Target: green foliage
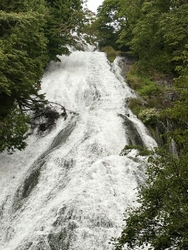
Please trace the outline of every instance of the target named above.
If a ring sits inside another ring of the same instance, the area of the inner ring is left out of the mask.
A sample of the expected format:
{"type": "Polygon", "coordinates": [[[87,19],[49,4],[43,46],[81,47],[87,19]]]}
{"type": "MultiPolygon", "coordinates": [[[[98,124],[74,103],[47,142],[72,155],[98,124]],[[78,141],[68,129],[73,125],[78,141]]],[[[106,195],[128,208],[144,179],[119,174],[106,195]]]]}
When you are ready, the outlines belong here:
{"type": "Polygon", "coordinates": [[[187,42],[188,36],[187,32],[188,18],[187,14],[186,14],[188,10],[188,3],[184,2],[174,1],[173,4],[174,6],[166,13],[165,13],[160,17],[159,22],[160,27],[159,34],[159,35],[163,37],[163,40],[165,48],[168,54],[171,54],[170,60],[173,65],[173,67],[177,72],[181,74],[181,70],[183,66],[183,68],[187,65],[188,59],[188,47],[187,42]]]}
{"type": "Polygon", "coordinates": [[[134,98],[129,101],[129,107],[147,126],[150,125],[144,118],[144,114],[148,113],[149,110],[155,109],[157,113],[156,119],[152,119],[152,122],[154,125],[155,121],[161,120],[163,121],[169,117],[166,112],[162,111],[168,107],[172,107],[172,103],[171,96],[175,96],[177,99],[179,94],[178,95],[179,90],[175,89],[173,85],[172,77],[168,76],[168,77],[160,72],[153,70],[146,72],[140,71],[137,66],[137,64],[132,66],[127,74],[127,81],[130,87],[135,90],[139,94],[140,98],[134,98]]]}
{"type": "Polygon", "coordinates": [[[143,78],[141,79],[143,82],[143,88],[142,86],[139,90],[138,88],[138,93],[142,96],[149,96],[156,95],[160,92],[160,88],[157,84],[157,83],[150,80],[146,78],[144,80],[143,78]]]}
{"type": "Polygon", "coordinates": [[[43,101],[43,96],[38,95],[38,83],[43,74],[44,68],[47,63],[46,45],[47,41],[42,31],[45,23],[44,15],[35,11],[29,12],[25,9],[24,5],[21,5],[21,12],[19,12],[17,6],[20,2],[13,3],[13,5],[9,5],[7,11],[0,11],[0,22],[1,26],[0,31],[0,42],[1,46],[0,53],[0,62],[1,60],[0,69],[1,73],[0,80],[0,117],[1,121],[0,126],[0,145],[0,152],[6,148],[9,150],[16,148],[21,149],[25,147],[24,136],[23,136],[27,129],[27,120],[22,112],[26,108],[33,109],[36,105],[38,103],[43,101]],[[19,107],[20,111],[15,108],[15,104],[19,107]],[[15,9],[15,12],[10,11],[15,9]]]}
{"type": "Polygon", "coordinates": [[[99,46],[103,47],[106,46],[111,46],[115,48],[116,46],[116,41],[119,31],[119,21],[118,14],[120,9],[119,8],[119,1],[117,0],[105,0],[102,5],[98,8],[98,11],[97,18],[94,24],[95,29],[99,30],[98,31],[99,46]]]}
{"type": "Polygon", "coordinates": [[[174,101],[172,106],[164,110],[163,110],[162,114],[167,117],[171,121],[173,129],[172,128],[169,132],[169,136],[173,138],[174,138],[177,144],[180,149],[188,147],[188,108],[187,110],[188,104],[188,97],[187,99],[188,93],[188,79],[187,74],[184,75],[176,79],[175,84],[175,88],[179,96],[179,97],[175,102],[174,101]]]}
{"type": "Polygon", "coordinates": [[[104,46],[106,47],[101,48],[101,51],[106,53],[107,55],[108,60],[111,62],[113,62],[115,59],[119,54],[120,53],[116,51],[112,48],[114,47],[108,46],[104,46]]]}
{"type": "Polygon", "coordinates": [[[98,20],[96,21],[99,32],[104,39],[104,43],[107,42],[107,45],[111,45],[110,40],[119,45],[124,50],[130,49],[131,53],[139,57],[139,61],[138,64],[139,68],[144,69],[154,67],[159,70],[167,73],[176,71],[179,75],[183,67],[187,65],[188,57],[188,48],[187,42],[188,36],[187,32],[188,18],[187,14],[188,8],[188,4],[184,1],[176,1],[146,0],[148,1],[140,0],[117,0],[115,1],[105,0],[99,10],[98,15],[98,20]]]}
{"type": "Polygon", "coordinates": [[[127,82],[131,88],[137,91],[137,90],[142,88],[143,86],[143,81],[141,81],[141,79],[139,78],[141,78],[139,73],[137,72],[137,68],[134,67],[136,66],[132,66],[129,70],[126,76],[127,80],[126,78],[127,82]]]}
{"type": "Polygon", "coordinates": [[[138,113],[139,120],[140,118],[143,122],[144,123],[148,125],[148,124],[152,125],[150,124],[155,124],[159,118],[159,112],[154,108],[146,108],[142,110],[141,110],[139,114],[138,113]]]}
{"type": "Polygon", "coordinates": [[[19,0],[15,1],[13,0],[9,0],[7,4],[7,0],[1,0],[0,5],[0,10],[5,11],[9,13],[18,12],[22,12],[35,11],[41,14],[43,13],[44,15],[45,11],[45,0],[19,0]]]}
{"type": "Polygon", "coordinates": [[[127,82],[132,89],[136,90],[136,91],[141,97],[145,101],[141,101],[141,99],[131,99],[129,103],[129,106],[131,110],[132,110],[134,114],[138,115],[141,110],[147,106],[148,108],[152,108],[156,107],[157,108],[161,108],[162,102],[162,101],[165,97],[164,98],[165,92],[165,88],[162,89],[162,85],[161,87],[157,82],[150,79],[150,74],[152,73],[147,73],[139,71],[137,65],[133,65],[130,69],[127,74],[127,82]]]}
{"type": "Polygon", "coordinates": [[[156,94],[157,96],[161,90],[159,86],[155,81],[151,81],[149,78],[149,74],[145,72],[141,72],[136,65],[133,65],[130,69],[127,75],[127,81],[131,88],[132,88],[138,92],[141,96],[148,96],[156,94]]]}
{"type": "Polygon", "coordinates": [[[126,155],[133,149],[137,150],[138,151],[138,155],[143,156],[147,156],[152,154],[153,152],[147,148],[145,147],[143,147],[139,145],[126,145],[122,151],[121,151],[120,155],[122,156],[126,155]]]}
{"type": "Polygon", "coordinates": [[[84,13],[83,22],[84,25],[81,27],[80,31],[84,36],[85,41],[90,44],[95,44],[98,42],[97,35],[97,31],[94,24],[96,19],[96,14],[89,10],[90,9],[86,9],[88,8],[84,9],[84,13]]]}
{"type": "Polygon", "coordinates": [[[41,0],[23,0],[15,1],[11,0],[7,1],[3,0],[0,3],[0,91],[0,117],[1,121],[0,126],[0,150],[17,148],[22,150],[25,146],[23,134],[26,132],[27,124],[27,120],[23,113],[29,110],[33,111],[40,108],[47,102],[44,96],[37,93],[40,88],[40,80],[44,72],[44,70],[50,60],[56,60],[57,54],[68,54],[69,52],[66,46],[73,44],[73,38],[71,32],[78,29],[82,23],[83,14],[80,0],[73,1],[53,0],[55,1],[41,0]],[[18,110],[14,108],[17,107],[20,111],[15,111],[15,114],[13,115],[13,110],[18,110]],[[7,125],[9,120],[9,126],[7,125]],[[11,120],[11,115],[13,116],[11,120]]]}
{"type": "Polygon", "coordinates": [[[14,106],[10,111],[8,115],[3,119],[1,119],[0,126],[0,151],[2,151],[6,148],[10,153],[14,151],[14,149],[19,149],[19,150],[23,149],[26,145],[24,141],[25,137],[24,136],[27,131],[28,127],[27,125],[28,119],[24,114],[20,112],[20,109],[19,109],[14,106]]]}
{"type": "Polygon", "coordinates": [[[148,178],[144,186],[139,187],[139,197],[138,199],[140,206],[127,213],[125,219],[126,225],[121,235],[118,239],[115,239],[115,250],[121,250],[126,243],[131,249],[142,246],[147,243],[155,249],[172,249],[176,250],[183,249],[187,249],[188,239],[187,227],[188,215],[188,209],[187,205],[188,199],[187,193],[188,187],[188,171],[187,167],[188,157],[188,153],[186,149],[180,153],[179,158],[174,157],[165,151],[158,152],[158,155],[149,158],[147,172],[148,178]]]}
{"type": "Polygon", "coordinates": [[[134,37],[132,32],[140,15],[140,13],[141,5],[143,1],[137,0],[130,0],[122,1],[124,0],[119,0],[120,11],[119,12],[119,17],[121,21],[119,36],[117,38],[117,42],[122,49],[127,49],[127,47],[130,51],[130,42],[133,38],[134,37]]]}
{"type": "MultiPolygon", "coordinates": [[[[1,49],[4,59],[4,63],[0,65],[1,72],[3,72],[3,74],[0,85],[0,95],[2,99],[6,99],[10,103],[14,103],[15,100],[21,107],[25,106],[26,99],[31,99],[31,95],[37,95],[37,82],[43,74],[44,67],[47,61],[46,59],[45,50],[46,38],[40,33],[40,25],[38,25],[38,22],[43,22],[43,18],[42,15],[35,13],[30,14],[26,13],[16,14],[1,12],[0,21],[4,29],[4,34],[1,38],[2,50],[1,49]]],[[[1,117],[3,115],[0,113],[1,117]]]]}
{"type": "MultiPolygon", "coordinates": [[[[178,154],[174,155],[170,154],[166,146],[164,146],[165,150],[158,149],[155,154],[148,158],[147,171],[146,173],[147,177],[146,183],[138,188],[138,201],[141,206],[125,212],[125,221],[126,225],[119,238],[114,239],[115,249],[118,250],[124,249],[124,245],[129,249],[140,249],[146,245],[152,249],[171,249],[176,250],[183,249],[187,249],[188,243],[187,223],[188,219],[188,206],[187,208],[188,198],[187,194],[188,186],[188,170],[187,166],[188,160],[188,117],[187,104],[188,87],[187,70],[185,66],[183,70],[184,74],[175,80],[175,85],[179,98],[163,111],[163,115],[168,118],[169,130],[164,136],[169,139],[167,143],[172,143],[172,139],[175,143],[178,154]]],[[[142,119],[152,125],[153,122],[158,119],[158,114],[155,110],[147,109],[139,112],[143,115],[142,119]]],[[[124,149],[123,153],[127,153],[127,149],[124,149]]]]}
{"type": "Polygon", "coordinates": [[[70,51],[68,50],[67,45],[75,45],[74,40],[72,34],[73,30],[78,32],[83,23],[82,22],[83,18],[82,5],[81,6],[82,0],[46,0],[48,8],[48,12],[46,17],[47,21],[45,28],[45,35],[48,40],[48,45],[47,47],[50,60],[58,60],[56,56],[63,54],[70,54],[70,51]]]}
{"type": "Polygon", "coordinates": [[[134,114],[138,116],[138,115],[143,108],[143,101],[139,98],[131,98],[129,102],[129,107],[132,111],[134,114]]]}

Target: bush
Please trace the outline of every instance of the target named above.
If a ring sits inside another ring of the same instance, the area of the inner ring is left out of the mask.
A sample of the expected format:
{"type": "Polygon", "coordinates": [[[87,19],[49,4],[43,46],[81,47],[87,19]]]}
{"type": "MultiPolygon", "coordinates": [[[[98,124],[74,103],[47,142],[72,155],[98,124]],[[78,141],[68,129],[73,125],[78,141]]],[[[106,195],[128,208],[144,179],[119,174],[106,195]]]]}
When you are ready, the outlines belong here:
{"type": "Polygon", "coordinates": [[[101,51],[106,53],[107,55],[108,60],[111,62],[113,62],[115,59],[119,54],[120,53],[115,50],[114,49],[114,48],[110,46],[106,46],[102,48],[101,51]]]}
{"type": "Polygon", "coordinates": [[[160,92],[160,89],[158,85],[156,85],[158,84],[147,79],[145,79],[145,83],[142,89],[139,89],[138,92],[141,96],[148,96],[155,95],[160,92]]]}
{"type": "Polygon", "coordinates": [[[152,124],[156,123],[157,119],[158,121],[159,115],[159,114],[155,108],[149,108],[142,110],[139,114],[138,116],[139,118],[140,119],[144,122],[142,123],[148,124],[152,124]]]}
{"type": "Polygon", "coordinates": [[[140,72],[136,65],[133,65],[130,69],[127,75],[127,81],[130,87],[138,92],[139,95],[143,96],[147,96],[159,94],[162,91],[159,85],[155,82],[150,80],[149,76],[144,76],[146,75],[142,72],[140,72]]]}
{"type": "Polygon", "coordinates": [[[134,98],[130,99],[129,103],[129,107],[132,111],[134,114],[138,116],[138,115],[143,108],[142,105],[143,107],[143,103],[141,99],[137,98],[134,98]]]}
{"type": "Polygon", "coordinates": [[[134,65],[130,67],[130,69],[127,74],[126,79],[127,77],[127,82],[132,89],[137,90],[141,88],[142,88],[143,84],[140,80],[140,77],[137,71],[137,67],[134,65]]]}

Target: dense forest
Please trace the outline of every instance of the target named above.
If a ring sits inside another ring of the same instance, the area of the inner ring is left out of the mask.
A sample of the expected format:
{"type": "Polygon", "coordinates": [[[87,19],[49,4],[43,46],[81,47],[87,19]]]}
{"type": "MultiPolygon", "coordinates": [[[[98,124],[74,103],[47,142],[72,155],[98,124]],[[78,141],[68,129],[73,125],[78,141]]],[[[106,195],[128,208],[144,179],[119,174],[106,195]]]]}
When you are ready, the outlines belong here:
{"type": "MultiPolygon", "coordinates": [[[[138,94],[138,98],[130,100],[129,105],[133,112],[143,121],[159,144],[159,148],[154,152],[138,148],[140,154],[147,154],[148,158],[146,183],[138,188],[138,201],[141,205],[126,212],[125,219],[125,227],[120,237],[111,241],[116,250],[125,249],[138,249],[147,244],[157,250],[168,249],[188,249],[188,114],[188,1],[182,0],[105,0],[98,10],[96,17],[89,11],[84,11],[82,0],[24,0],[14,1],[0,0],[0,58],[1,62],[0,87],[0,151],[18,149],[22,150],[25,146],[25,134],[28,129],[30,118],[27,114],[43,109],[47,102],[44,95],[39,95],[40,85],[40,80],[50,60],[58,60],[57,55],[70,53],[66,45],[75,45],[73,32],[87,32],[88,41],[92,42],[97,39],[100,50],[107,53],[108,58],[112,61],[115,56],[120,55],[132,59],[132,63],[126,75],[126,80],[130,87],[136,90],[138,94]]],[[[128,148],[124,148],[124,155],[128,148]]]]}

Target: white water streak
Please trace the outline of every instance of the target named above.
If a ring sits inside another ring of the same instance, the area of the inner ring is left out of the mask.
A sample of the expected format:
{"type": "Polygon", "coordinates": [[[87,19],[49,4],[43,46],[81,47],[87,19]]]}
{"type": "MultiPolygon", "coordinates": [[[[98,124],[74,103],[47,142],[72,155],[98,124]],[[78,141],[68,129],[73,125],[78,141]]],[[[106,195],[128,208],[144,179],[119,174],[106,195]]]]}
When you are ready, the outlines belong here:
{"type": "Polygon", "coordinates": [[[125,99],[135,95],[128,87],[121,76],[116,62],[113,67],[108,62],[105,55],[99,52],[72,52],[71,57],[60,56],[61,62],[53,63],[45,74],[42,81],[42,89],[48,100],[59,103],[68,109],[68,120],[59,119],[55,129],[45,136],[32,135],[28,139],[28,147],[22,152],[17,152],[13,155],[1,154],[0,173],[0,201],[1,209],[0,242],[1,250],[27,249],[36,250],[41,240],[45,247],[40,249],[51,250],[49,235],[60,233],[65,227],[69,236],[69,247],[65,250],[109,250],[114,248],[108,244],[111,237],[119,236],[123,223],[123,214],[126,208],[132,205],[136,197],[135,193],[138,183],[143,181],[144,175],[142,157],[136,157],[134,149],[128,156],[118,156],[122,149],[127,143],[126,133],[122,118],[118,114],[129,114],[129,119],[133,121],[145,143],[150,147],[157,146],[142,124],[127,107],[125,99]],[[24,202],[21,208],[14,212],[12,206],[15,201],[15,192],[23,182],[28,173],[32,168],[33,164],[44,151],[47,151],[41,169],[38,183],[24,202]],[[72,132],[63,143],[59,143],[57,136],[62,129],[70,126],[74,121],[76,125],[72,132]],[[49,146],[55,140],[55,149],[49,146]],[[27,243],[31,242],[30,248],[26,248],[27,243]],[[69,111],[77,112],[77,116],[69,111]],[[48,152],[49,147],[52,150],[48,152]]]}

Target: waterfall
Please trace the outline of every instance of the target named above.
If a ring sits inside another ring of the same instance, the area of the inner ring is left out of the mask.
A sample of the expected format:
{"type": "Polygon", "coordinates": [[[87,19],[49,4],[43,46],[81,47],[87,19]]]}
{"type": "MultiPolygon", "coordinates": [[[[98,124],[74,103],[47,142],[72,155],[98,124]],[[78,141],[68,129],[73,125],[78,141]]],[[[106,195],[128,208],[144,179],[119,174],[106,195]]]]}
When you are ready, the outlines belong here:
{"type": "Polygon", "coordinates": [[[151,148],[156,146],[156,142],[152,139],[141,121],[134,116],[127,106],[127,100],[136,94],[129,88],[122,77],[119,65],[121,58],[117,58],[113,64],[109,63],[104,53],[98,52],[75,51],[69,56],[59,56],[60,62],[52,62],[42,80],[42,90],[48,100],[63,105],[67,110],[68,116],[66,120],[59,118],[56,125],[51,131],[43,133],[34,132],[27,139],[28,145],[24,151],[16,151],[13,155],[9,155],[5,152],[1,153],[0,159],[0,250],[112,250],[114,246],[108,243],[112,237],[119,237],[123,227],[123,216],[125,209],[136,205],[136,187],[144,181],[145,158],[137,155],[136,150],[132,150],[126,155],[120,156],[121,150],[128,144],[140,144],[151,148]]]}

